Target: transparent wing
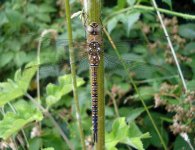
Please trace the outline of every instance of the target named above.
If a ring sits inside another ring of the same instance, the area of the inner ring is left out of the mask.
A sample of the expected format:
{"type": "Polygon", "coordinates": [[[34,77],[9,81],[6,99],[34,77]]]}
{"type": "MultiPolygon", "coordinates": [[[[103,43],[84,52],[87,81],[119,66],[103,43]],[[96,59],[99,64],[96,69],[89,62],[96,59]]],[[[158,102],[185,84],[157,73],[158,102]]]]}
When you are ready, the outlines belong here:
{"type": "MultiPolygon", "coordinates": [[[[170,65],[166,64],[162,55],[165,47],[167,46],[165,37],[160,37],[155,41],[146,42],[140,39],[135,39],[119,41],[114,41],[115,45],[119,52],[123,54],[121,58],[117,56],[109,41],[104,41],[102,48],[105,53],[104,61],[105,59],[105,65],[106,73],[115,74],[122,76],[125,74],[126,70],[129,72],[136,78],[142,80],[156,77],[160,77],[164,78],[165,76],[169,77],[177,74],[175,69],[170,65]],[[124,66],[127,67],[125,71],[124,66]],[[152,54],[155,57],[151,57],[152,54]],[[148,58],[153,58],[149,60],[148,58]]],[[[68,50],[68,44],[69,40],[64,38],[64,35],[60,36],[46,36],[40,39],[36,39],[40,44],[41,56],[40,54],[41,65],[39,65],[40,69],[40,77],[56,76],[70,71],[69,66],[70,66],[68,50]]],[[[75,54],[75,62],[79,73],[86,72],[89,68],[88,61],[88,57],[86,51],[87,44],[85,39],[80,40],[73,40],[73,46],[75,54]]],[[[34,59],[36,60],[36,56],[34,59]]]]}

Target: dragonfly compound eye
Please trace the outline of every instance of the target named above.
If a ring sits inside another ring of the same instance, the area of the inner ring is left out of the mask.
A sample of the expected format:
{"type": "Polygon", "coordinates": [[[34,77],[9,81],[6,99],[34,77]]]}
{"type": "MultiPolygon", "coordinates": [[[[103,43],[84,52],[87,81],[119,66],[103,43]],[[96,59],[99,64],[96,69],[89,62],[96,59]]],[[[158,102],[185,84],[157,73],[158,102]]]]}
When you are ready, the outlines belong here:
{"type": "Polygon", "coordinates": [[[93,27],[89,26],[87,26],[87,32],[91,34],[91,32],[92,34],[94,30],[93,27]]]}

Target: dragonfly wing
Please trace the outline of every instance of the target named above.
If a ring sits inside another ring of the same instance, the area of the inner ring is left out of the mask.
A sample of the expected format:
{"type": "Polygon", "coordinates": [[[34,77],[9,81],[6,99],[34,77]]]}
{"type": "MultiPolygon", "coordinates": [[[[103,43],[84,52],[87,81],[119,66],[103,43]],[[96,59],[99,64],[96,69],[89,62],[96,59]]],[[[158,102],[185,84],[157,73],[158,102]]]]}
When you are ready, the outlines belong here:
{"type": "Polygon", "coordinates": [[[127,59],[128,58],[123,58],[119,59],[118,57],[106,54],[105,55],[105,67],[107,71],[112,71],[112,72],[122,76],[127,76],[127,72],[128,73],[132,75],[137,79],[141,80],[150,79],[157,77],[162,77],[164,78],[165,76],[169,77],[175,75],[176,73],[171,72],[161,64],[152,64],[145,61],[139,56],[135,56],[131,58],[127,59]],[[126,71],[125,69],[126,67],[126,71]]]}

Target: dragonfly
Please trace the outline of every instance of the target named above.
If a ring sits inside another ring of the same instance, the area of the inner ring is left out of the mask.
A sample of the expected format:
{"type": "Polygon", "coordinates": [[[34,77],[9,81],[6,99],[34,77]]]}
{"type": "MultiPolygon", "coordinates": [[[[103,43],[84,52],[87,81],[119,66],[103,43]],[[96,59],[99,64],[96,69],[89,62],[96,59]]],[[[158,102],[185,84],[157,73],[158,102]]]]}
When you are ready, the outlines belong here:
{"type": "MultiPolygon", "coordinates": [[[[73,63],[77,63],[80,69],[80,73],[86,70],[86,65],[91,71],[91,101],[93,132],[93,138],[94,142],[98,141],[97,137],[98,131],[98,94],[97,90],[99,85],[97,80],[98,73],[98,69],[100,62],[102,58],[101,54],[104,52],[104,57],[105,63],[104,61],[105,70],[114,74],[123,76],[124,72],[120,71],[125,69],[123,69],[122,61],[126,65],[129,71],[134,73],[134,77],[141,80],[150,78],[155,77],[152,75],[161,76],[164,80],[169,80],[168,78],[164,78],[167,74],[168,77],[173,76],[174,78],[177,73],[171,68],[166,68],[166,64],[161,61],[159,64],[157,60],[149,62],[143,60],[142,56],[138,55],[130,55],[126,54],[123,58],[119,58],[115,55],[114,57],[113,51],[110,53],[105,51],[108,50],[112,47],[107,45],[107,43],[103,43],[103,40],[100,38],[102,33],[102,26],[95,22],[91,22],[89,26],[86,27],[86,31],[89,37],[87,40],[87,42],[73,41],[74,48],[76,56],[76,62],[73,63]]],[[[58,68],[65,64],[70,64],[66,58],[68,49],[68,39],[61,38],[55,40],[49,37],[41,39],[42,45],[41,49],[48,49],[53,50],[49,52],[51,52],[50,57],[44,56],[44,50],[42,50],[43,54],[42,58],[45,60],[39,65],[40,73],[40,77],[49,76],[51,75],[52,70],[57,71],[51,67],[58,68]],[[57,61],[51,61],[57,59],[57,61]]],[[[127,40],[122,42],[115,42],[117,48],[121,50],[127,50],[131,46],[135,46],[142,41],[136,40],[127,40]]]]}

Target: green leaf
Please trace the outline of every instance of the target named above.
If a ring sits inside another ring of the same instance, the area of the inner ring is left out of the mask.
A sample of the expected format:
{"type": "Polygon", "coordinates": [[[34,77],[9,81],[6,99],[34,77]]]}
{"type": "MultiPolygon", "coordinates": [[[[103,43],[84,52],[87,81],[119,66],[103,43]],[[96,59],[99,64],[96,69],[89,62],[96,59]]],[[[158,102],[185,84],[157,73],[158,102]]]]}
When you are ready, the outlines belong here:
{"type": "Polygon", "coordinates": [[[119,9],[123,9],[125,7],[126,1],[127,0],[118,0],[117,3],[117,8],[119,9]]]}
{"type": "Polygon", "coordinates": [[[114,17],[110,19],[107,24],[107,29],[110,34],[111,32],[116,26],[118,21],[117,18],[114,17]]]}
{"type": "Polygon", "coordinates": [[[42,150],[56,150],[52,147],[47,148],[41,149],[42,150]]]}
{"type": "MultiPolygon", "coordinates": [[[[174,143],[174,150],[191,150],[191,149],[187,143],[188,142],[184,141],[183,137],[182,139],[181,136],[178,135],[174,143]]],[[[191,141],[193,141],[192,139],[191,141]]]]}
{"type": "Polygon", "coordinates": [[[46,13],[55,12],[56,11],[55,7],[51,7],[51,6],[47,4],[43,4],[38,7],[40,13],[46,13]]]}
{"type": "Polygon", "coordinates": [[[180,25],[179,28],[179,34],[183,37],[189,39],[195,39],[195,24],[189,23],[188,24],[180,25]]]}
{"type": "Polygon", "coordinates": [[[162,0],[162,2],[166,3],[170,8],[171,10],[172,8],[172,0],[162,0]]]}
{"type": "Polygon", "coordinates": [[[51,20],[50,16],[48,15],[50,14],[42,13],[37,13],[36,16],[36,18],[40,20],[41,21],[46,22],[50,22],[51,20]]]}
{"type": "MultiPolygon", "coordinates": [[[[67,74],[63,76],[60,76],[58,79],[59,84],[57,85],[51,83],[47,85],[46,90],[47,95],[46,99],[47,107],[50,107],[59,101],[63,95],[65,95],[72,91],[72,83],[71,85],[72,78],[71,74],[67,74]]],[[[77,87],[78,87],[84,84],[85,83],[83,79],[78,77],[77,78],[77,87]]]]}
{"type": "MultiPolygon", "coordinates": [[[[154,92],[155,94],[155,89],[153,87],[147,86],[143,86],[139,88],[139,92],[143,99],[146,100],[151,100],[149,99],[153,98],[154,92]]],[[[137,95],[136,93],[134,96],[135,99],[138,99],[139,97],[138,93],[137,95]]]]}
{"type": "Polygon", "coordinates": [[[133,121],[145,111],[146,110],[142,107],[140,108],[132,109],[129,114],[131,114],[127,117],[127,121],[128,123],[133,121]]]}
{"type": "Polygon", "coordinates": [[[5,24],[9,22],[7,17],[4,11],[3,13],[1,10],[0,15],[0,21],[1,19],[0,23],[0,27],[5,24]]]}
{"type": "MultiPolygon", "coordinates": [[[[151,121],[148,116],[146,116],[143,121],[144,126],[142,127],[142,131],[146,131],[150,133],[151,137],[152,138],[148,139],[148,142],[156,147],[160,147],[159,148],[163,146],[160,143],[159,145],[160,141],[159,136],[157,134],[151,122],[151,121]]],[[[160,119],[163,117],[164,117],[166,116],[159,113],[150,112],[156,124],[158,129],[159,129],[161,135],[164,140],[166,145],[168,144],[169,139],[168,134],[164,127],[163,126],[163,120],[160,119]]]]}
{"type": "Polygon", "coordinates": [[[133,12],[135,13],[130,13],[127,17],[127,33],[129,34],[130,31],[134,24],[139,20],[140,14],[139,12],[133,12]]]}
{"type": "Polygon", "coordinates": [[[188,89],[194,91],[195,89],[195,80],[190,80],[192,81],[188,81],[187,84],[188,89]]]}
{"type": "Polygon", "coordinates": [[[136,0],[127,0],[127,3],[131,6],[133,6],[135,4],[136,0]]]}
{"type": "Polygon", "coordinates": [[[29,150],[40,150],[41,146],[42,148],[43,142],[41,138],[36,137],[32,139],[30,139],[29,144],[29,150]]]}
{"type": "Polygon", "coordinates": [[[0,68],[5,66],[6,65],[13,59],[14,55],[12,52],[6,52],[0,55],[0,68]]]}
{"type": "Polygon", "coordinates": [[[11,9],[7,9],[6,11],[6,15],[9,21],[9,22],[12,26],[13,27],[17,28],[18,29],[19,29],[24,20],[24,19],[23,15],[19,12],[15,10],[11,9]]]}
{"type": "Polygon", "coordinates": [[[185,50],[181,52],[186,55],[190,55],[195,53],[195,42],[191,42],[187,44],[186,44],[184,49],[185,50]]]}
{"type": "Polygon", "coordinates": [[[21,70],[19,70],[15,73],[15,77],[14,81],[9,79],[8,80],[7,82],[1,82],[0,85],[0,106],[2,106],[11,101],[25,94],[27,90],[29,85],[32,78],[36,72],[37,71],[37,67],[29,67],[31,66],[35,66],[32,62],[25,66],[29,68],[27,69],[25,69],[22,73],[21,70]]]}
{"type": "Polygon", "coordinates": [[[20,100],[14,104],[16,111],[16,115],[14,112],[10,112],[6,113],[2,120],[0,122],[0,138],[2,138],[5,140],[9,138],[12,135],[16,133],[21,129],[27,124],[33,121],[41,121],[43,118],[43,116],[41,112],[35,108],[33,104],[31,103],[29,103],[23,100],[20,100]]]}
{"type": "Polygon", "coordinates": [[[142,141],[140,140],[144,138],[148,138],[150,137],[149,133],[142,134],[139,129],[134,122],[130,123],[130,125],[127,125],[125,121],[125,120],[124,116],[123,118],[119,118],[115,120],[113,124],[112,131],[110,133],[106,133],[106,149],[110,150],[112,149],[116,149],[115,145],[116,146],[119,143],[127,144],[128,145],[139,150],[144,150],[142,141]]]}

